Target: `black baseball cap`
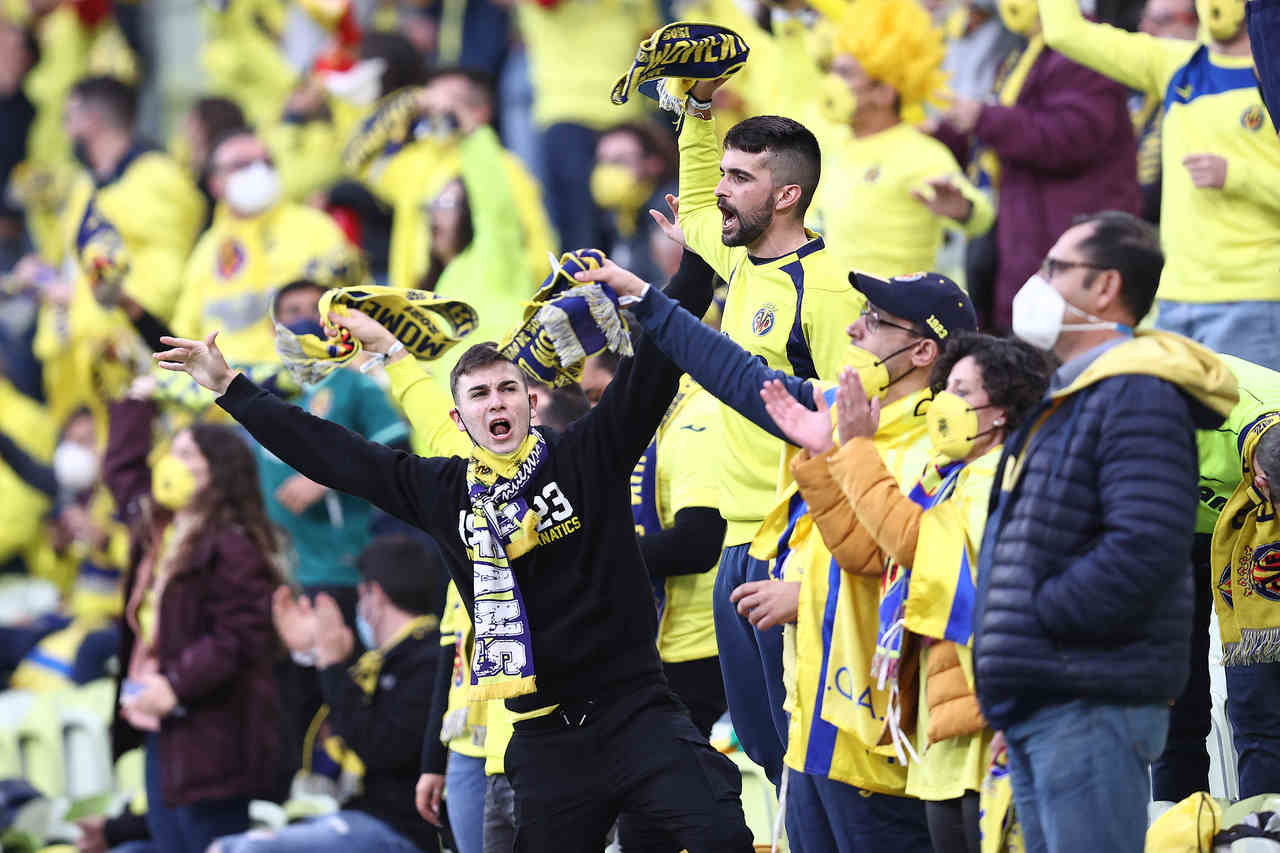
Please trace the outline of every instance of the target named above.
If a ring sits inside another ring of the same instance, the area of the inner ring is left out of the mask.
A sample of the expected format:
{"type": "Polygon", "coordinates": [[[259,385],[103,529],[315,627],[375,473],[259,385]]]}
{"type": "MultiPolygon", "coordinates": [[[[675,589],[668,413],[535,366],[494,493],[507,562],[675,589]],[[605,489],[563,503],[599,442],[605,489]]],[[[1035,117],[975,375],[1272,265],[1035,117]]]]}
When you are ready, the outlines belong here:
{"type": "Polygon", "coordinates": [[[953,333],[960,331],[976,331],[978,323],[975,310],[968,296],[962,288],[948,277],[932,272],[922,272],[892,277],[888,281],[855,270],[848,275],[851,285],[863,294],[872,305],[920,326],[928,337],[942,343],[953,333]]]}

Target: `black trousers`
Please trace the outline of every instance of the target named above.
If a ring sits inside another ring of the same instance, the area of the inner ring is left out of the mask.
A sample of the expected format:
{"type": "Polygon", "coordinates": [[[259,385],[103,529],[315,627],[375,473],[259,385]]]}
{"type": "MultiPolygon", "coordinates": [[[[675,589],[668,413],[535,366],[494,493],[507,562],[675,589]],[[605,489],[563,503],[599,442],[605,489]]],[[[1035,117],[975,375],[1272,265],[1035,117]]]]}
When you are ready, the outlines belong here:
{"type": "Polygon", "coordinates": [[[1198,791],[1207,791],[1210,764],[1206,743],[1211,730],[1211,704],[1209,663],[1208,659],[1210,643],[1209,631],[1213,601],[1213,583],[1209,550],[1211,536],[1196,534],[1192,555],[1195,600],[1190,658],[1190,676],[1187,686],[1171,707],[1166,745],[1158,760],[1152,764],[1153,799],[1178,802],[1198,791]]]}
{"type": "Polygon", "coordinates": [[[518,723],[505,757],[506,772],[515,794],[516,853],[597,853],[605,847],[605,836],[623,811],[664,826],[688,853],[752,853],[752,837],[740,808],[741,780],[737,766],[710,746],[693,724],[685,708],[665,685],[654,685],[601,705],[586,703],[565,707],[544,718],[518,723]]]}
{"type": "MultiPolygon", "coordinates": [[[[693,723],[703,737],[709,737],[713,725],[725,712],[727,705],[719,660],[716,656],[683,662],[664,662],[664,669],[670,688],[687,708],[693,723]]],[[[623,814],[618,821],[619,841],[625,853],[679,853],[682,847],[663,825],[632,814],[623,814]]]]}

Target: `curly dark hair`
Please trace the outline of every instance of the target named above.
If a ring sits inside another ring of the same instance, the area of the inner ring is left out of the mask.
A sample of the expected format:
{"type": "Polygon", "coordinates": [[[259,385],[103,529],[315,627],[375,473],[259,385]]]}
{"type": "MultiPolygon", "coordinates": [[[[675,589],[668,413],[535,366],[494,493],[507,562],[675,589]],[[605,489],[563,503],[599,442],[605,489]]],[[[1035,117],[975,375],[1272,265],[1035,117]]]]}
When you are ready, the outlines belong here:
{"type": "Polygon", "coordinates": [[[1017,428],[1031,411],[1043,398],[1056,365],[1051,355],[1015,338],[1002,338],[974,332],[958,332],[948,340],[943,352],[934,362],[930,376],[931,391],[936,394],[944,390],[953,367],[966,356],[972,356],[978,365],[991,405],[1005,409],[1007,422],[1005,428],[1008,433],[1017,428]]]}
{"type": "MultiPolygon", "coordinates": [[[[197,422],[189,428],[193,440],[208,463],[210,479],[208,485],[196,495],[191,506],[194,515],[201,519],[200,530],[228,527],[238,528],[259,548],[268,563],[279,571],[276,559],[281,547],[279,534],[267,515],[259,484],[257,464],[251,449],[232,427],[197,422]]],[[[195,539],[193,535],[179,547],[184,552],[195,539]]],[[[182,566],[186,554],[182,553],[175,563],[182,566]]]]}

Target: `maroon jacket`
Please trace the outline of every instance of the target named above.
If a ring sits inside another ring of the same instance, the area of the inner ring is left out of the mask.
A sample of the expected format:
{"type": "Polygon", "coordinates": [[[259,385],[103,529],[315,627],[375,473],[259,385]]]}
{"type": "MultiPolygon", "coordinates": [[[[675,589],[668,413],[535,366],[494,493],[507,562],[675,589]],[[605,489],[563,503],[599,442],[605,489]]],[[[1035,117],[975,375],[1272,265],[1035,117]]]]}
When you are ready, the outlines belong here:
{"type": "MultiPolygon", "coordinates": [[[[263,554],[241,530],[215,527],[202,532],[193,544],[191,556],[166,583],[159,605],[154,648],[161,670],[178,696],[180,710],[165,718],[158,736],[165,803],[174,806],[215,799],[263,796],[270,792],[279,755],[279,702],[271,668],[278,649],[269,609],[275,581],[263,554]]],[[[124,601],[129,599],[148,538],[146,530],[151,476],[146,457],[151,447],[152,403],[125,400],[112,404],[104,476],[123,517],[135,532],[124,601]]],[[[140,744],[143,736],[117,714],[112,724],[112,746],[116,756],[140,744]]],[[[121,621],[121,679],[132,655],[135,637],[126,619],[121,621]]]]}
{"type": "MultiPolygon", "coordinates": [[[[1033,65],[1014,106],[984,105],[973,135],[996,153],[1001,163],[996,232],[998,259],[993,316],[980,318],[985,328],[1006,330],[1011,326],[1011,299],[1026,280],[1037,271],[1049,249],[1078,215],[1114,209],[1139,214],[1142,201],[1136,174],[1136,142],[1127,104],[1128,93],[1124,87],[1046,47],[1033,65]]],[[[938,137],[953,148],[966,147],[968,142],[944,126],[938,137]]],[[[968,151],[956,152],[964,163],[968,151]]]]}

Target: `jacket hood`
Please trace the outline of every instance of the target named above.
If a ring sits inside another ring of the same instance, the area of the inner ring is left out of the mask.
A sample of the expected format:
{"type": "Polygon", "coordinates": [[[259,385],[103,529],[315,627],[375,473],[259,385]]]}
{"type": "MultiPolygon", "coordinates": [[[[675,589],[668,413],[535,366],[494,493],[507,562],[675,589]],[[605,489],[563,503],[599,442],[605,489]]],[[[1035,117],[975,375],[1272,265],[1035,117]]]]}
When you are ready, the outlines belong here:
{"type": "Polygon", "coordinates": [[[1192,408],[1192,417],[1197,429],[1210,429],[1220,427],[1238,401],[1237,380],[1224,361],[1206,347],[1180,335],[1158,330],[1136,330],[1133,338],[1117,345],[1103,353],[1071,383],[1051,395],[1051,399],[1064,398],[1104,379],[1116,376],[1138,374],[1150,375],[1173,383],[1196,404],[1192,408]]]}

